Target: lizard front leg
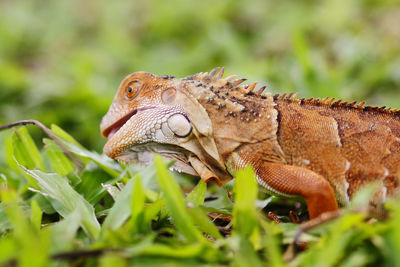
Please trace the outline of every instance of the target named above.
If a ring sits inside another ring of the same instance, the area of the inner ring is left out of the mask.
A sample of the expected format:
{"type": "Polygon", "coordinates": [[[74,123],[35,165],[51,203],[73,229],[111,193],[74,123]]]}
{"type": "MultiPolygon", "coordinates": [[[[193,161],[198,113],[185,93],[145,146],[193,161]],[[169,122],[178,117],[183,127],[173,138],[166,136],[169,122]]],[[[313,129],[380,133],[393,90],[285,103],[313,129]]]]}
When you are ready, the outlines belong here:
{"type": "Polygon", "coordinates": [[[258,183],[270,191],[279,195],[288,196],[301,196],[305,199],[308,209],[310,219],[316,218],[323,213],[337,210],[338,206],[335,197],[334,192],[328,181],[318,174],[310,170],[301,167],[276,163],[272,163],[263,161],[260,161],[253,165],[256,171],[258,183]]]}

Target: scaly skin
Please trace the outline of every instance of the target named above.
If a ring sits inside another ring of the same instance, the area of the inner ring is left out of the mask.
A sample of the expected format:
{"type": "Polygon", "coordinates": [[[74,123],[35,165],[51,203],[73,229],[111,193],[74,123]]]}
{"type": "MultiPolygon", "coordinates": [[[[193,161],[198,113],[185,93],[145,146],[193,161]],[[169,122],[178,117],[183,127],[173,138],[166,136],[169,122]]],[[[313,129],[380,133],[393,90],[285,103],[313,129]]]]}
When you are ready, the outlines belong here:
{"type": "Polygon", "coordinates": [[[139,72],[127,76],[122,82],[111,106],[101,123],[101,134],[109,139],[103,152],[110,157],[125,162],[149,162],[154,151],[167,158],[177,160],[174,168],[180,171],[199,176],[206,181],[214,180],[220,185],[230,180],[236,171],[250,164],[254,167],[259,184],[272,193],[286,197],[304,196],[311,219],[325,212],[337,210],[339,204],[344,205],[361,186],[376,180],[381,187],[372,200],[376,205],[397,190],[400,177],[400,111],[385,108],[363,107],[364,103],[357,104],[325,99],[297,99],[292,95],[262,95],[263,87],[254,92],[256,84],[239,86],[245,79],[232,80],[237,76],[223,77],[223,69],[216,68],[209,73],[201,73],[181,79],[168,76],[159,77],[149,73],[139,72]]]}

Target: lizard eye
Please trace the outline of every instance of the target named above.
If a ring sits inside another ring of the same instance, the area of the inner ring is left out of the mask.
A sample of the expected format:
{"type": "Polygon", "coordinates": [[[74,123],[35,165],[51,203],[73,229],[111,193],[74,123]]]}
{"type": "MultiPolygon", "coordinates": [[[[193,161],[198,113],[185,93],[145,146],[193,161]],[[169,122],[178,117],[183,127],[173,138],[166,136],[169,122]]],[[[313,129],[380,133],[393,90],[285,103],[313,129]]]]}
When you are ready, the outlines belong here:
{"type": "Polygon", "coordinates": [[[129,83],[128,84],[126,87],[126,96],[129,98],[133,98],[137,96],[140,90],[139,89],[139,83],[137,81],[133,81],[129,83]]]}

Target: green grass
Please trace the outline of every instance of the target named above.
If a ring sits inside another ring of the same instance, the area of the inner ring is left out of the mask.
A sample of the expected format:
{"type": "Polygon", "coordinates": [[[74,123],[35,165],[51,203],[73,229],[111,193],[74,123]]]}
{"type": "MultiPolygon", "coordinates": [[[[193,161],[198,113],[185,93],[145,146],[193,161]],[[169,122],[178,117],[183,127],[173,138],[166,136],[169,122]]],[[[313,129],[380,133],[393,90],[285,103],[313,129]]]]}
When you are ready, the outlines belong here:
{"type": "Polygon", "coordinates": [[[293,239],[299,229],[299,225],[288,223],[277,224],[267,218],[262,208],[269,210],[273,201],[256,208],[256,199],[267,197],[259,194],[252,169],[248,168],[237,173],[233,189],[230,184],[221,189],[212,184],[207,188],[205,183],[187,176],[169,172],[166,164],[159,156],[155,157],[154,165],[138,170],[133,166],[122,165],[94,152],[88,151],[60,128],[53,126],[52,130],[79,159],[79,168],[49,139],[44,139],[44,145],[37,148],[25,127],[10,131],[7,138],[7,155],[10,160],[10,175],[2,175],[0,214],[0,264],[17,264],[21,266],[73,265],[84,266],[136,265],[141,266],[185,266],[189,265],[220,266],[228,265],[237,266],[360,266],[382,264],[393,267],[399,264],[400,230],[398,223],[400,212],[400,202],[393,200],[387,204],[387,218],[372,222],[366,209],[372,190],[364,190],[344,212],[343,216],[303,234],[299,240],[308,244],[304,252],[293,247],[293,239]],[[226,196],[226,190],[233,191],[234,203],[226,196]],[[233,216],[221,222],[216,214],[233,216]]]}

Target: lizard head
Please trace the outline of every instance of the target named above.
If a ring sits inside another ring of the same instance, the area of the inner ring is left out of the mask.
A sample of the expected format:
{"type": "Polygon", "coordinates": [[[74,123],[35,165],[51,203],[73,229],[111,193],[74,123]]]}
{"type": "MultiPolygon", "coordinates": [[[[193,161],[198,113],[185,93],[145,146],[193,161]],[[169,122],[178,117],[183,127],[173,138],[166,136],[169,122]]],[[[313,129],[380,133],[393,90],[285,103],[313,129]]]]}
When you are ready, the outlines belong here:
{"type": "Polygon", "coordinates": [[[150,73],[142,72],[136,72],[126,77],[121,83],[111,106],[108,112],[103,118],[100,127],[102,135],[109,139],[104,148],[104,153],[110,157],[126,162],[135,161],[148,161],[149,152],[156,152],[168,154],[173,158],[180,157],[174,154],[184,153],[175,147],[173,150],[171,146],[176,146],[185,141],[189,138],[192,132],[192,126],[190,121],[184,110],[183,106],[176,102],[177,92],[176,83],[174,78],[169,76],[158,77],[150,73]]]}

